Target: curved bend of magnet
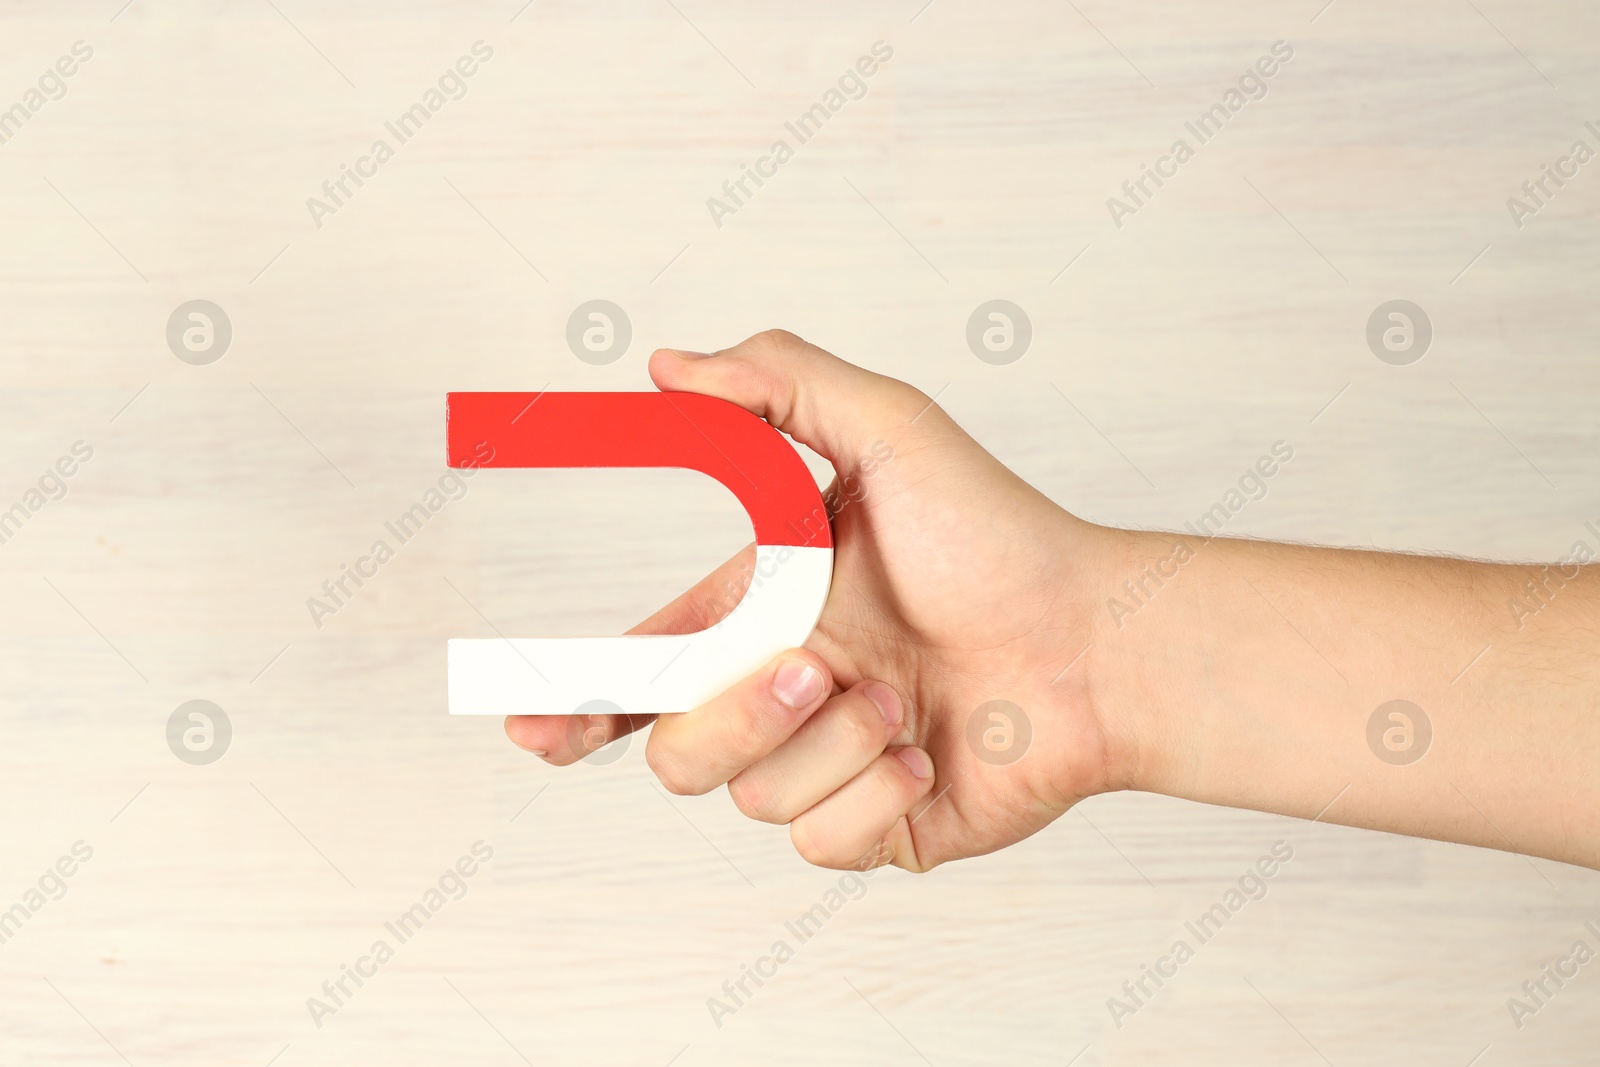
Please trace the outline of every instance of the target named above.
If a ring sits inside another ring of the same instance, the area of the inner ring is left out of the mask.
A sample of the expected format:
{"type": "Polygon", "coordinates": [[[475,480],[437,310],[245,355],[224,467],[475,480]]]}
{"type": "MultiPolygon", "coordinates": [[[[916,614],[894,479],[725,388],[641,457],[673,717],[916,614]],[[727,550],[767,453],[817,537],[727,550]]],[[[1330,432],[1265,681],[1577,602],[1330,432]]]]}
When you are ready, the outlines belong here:
{"type": "Polygon", "coordinates": [[[454,468],[687,468],[710,475],[735,494],[753,522],[756,544],[755,576],[740,603],[719,623],[693,634],[560,638],[457,638],[448,640],[448,698],[450,714],[571,714],[592,701],[608,701],[631,715],[690,711],[756,670],[784,649],[801,646],[818,621],[832,581],[832,534],[822,495],[799,454],[774,427],[745,409],[721,399],[692,393],[462,392],[447,394],[447,461],[454,468]]]}

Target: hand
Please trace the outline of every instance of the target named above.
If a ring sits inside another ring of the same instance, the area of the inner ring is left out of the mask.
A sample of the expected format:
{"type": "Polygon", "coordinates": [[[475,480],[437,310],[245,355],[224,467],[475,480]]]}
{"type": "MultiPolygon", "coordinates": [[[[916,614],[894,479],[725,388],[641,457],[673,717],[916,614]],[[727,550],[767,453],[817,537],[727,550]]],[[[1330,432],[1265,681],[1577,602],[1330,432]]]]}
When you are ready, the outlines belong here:
{"type": "MultiPolygon", "coordinates": [[[[771,330],[712,356],[658,350],[649,371],[662,390],[698,392],[730,400],[761,416],[831,462],[838,477],[825,495],[834,514],[835,565],[831,594],[812,637],[699,709],[657,721],[647,746],[648,763],[669,791],[698,796],[726,783],[739,810],[760,821],[790,825],[793,845],[811,863],[838,869],[892,863],[919,872],[949,860],[993,851],[1033,834],[1086,796],[1123,786],[1133,755],[1124,730],[1097,714],[1087,656],[1114,532],[1076,519],[1004,468],[919,390],[851,365],[788,333],[771,330]],[[1021,714],[1005,709],[968,730],[981,705],[1008,700],[1021,714]]],[[[590,718],[513,716],[505,724],[511,740],[563,766],[649,721],[646,717],[598,716],[590,718]]],[[[752,546],[632,632],[693,632],[731,611],[753,558],[752,546]]]]}

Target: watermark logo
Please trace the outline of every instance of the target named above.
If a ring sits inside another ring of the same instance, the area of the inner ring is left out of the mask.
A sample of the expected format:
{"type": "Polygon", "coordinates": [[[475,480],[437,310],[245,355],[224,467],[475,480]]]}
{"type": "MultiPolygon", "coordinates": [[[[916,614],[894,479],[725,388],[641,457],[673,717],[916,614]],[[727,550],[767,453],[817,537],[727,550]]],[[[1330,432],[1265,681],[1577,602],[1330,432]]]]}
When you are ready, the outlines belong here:
{"type": "MultiPolygon", "coordinates": [[[[1523,982],[1521,988],[1522,996],[1513,995],[1507,998],[1506,1004],[1512,1022],[1519,1031],[1526,1025],[1526,1019],[1539,1013],[1561,990],[1570,981],[1578,976],[1581,969],[1596,958],[1596,952],[1587,941],[1581,938],[1574,942],[1567,954],[1545,963],[1536,976],[1523,982]]],[[[1591,919],[1584,924],[1585,931],[1600,940],[1600,927],[1591,919]]]]}
{"type": "Polygon", "coordinates": [[[1264,99],[1269,93],[1268,80],[1275,76],[1295,55],[1293,46],[1287,41],[1280,40],[1273,43],[1268,54],[1262,55],[1218,100],[1193,120],[1184,122],[1185,136],[1180,136],[1173,141],[1166,153],[1155,159],[1154,164],[1141,164],[1139,176],[1122,182],[1121,195],[1108,197],[1106,203],[1111,222],[1119,231],[1125,224],[1125,220],[1143,210],[1165,184],[1178,176],[1181,168],[1195,157],[1199,148],[1218,136],[1231,120],[1251,103],[1264,99]]]}
{"type": "Polygon", "coordinates": [[[29,487],[16,502],[0,512],[0,545],[9,542],[29,519],[50,503],[64,498],[69,491],[68,480],[94,456],[94,448],[82,439],[74,442],[69,453],[61,455],[52,466],[46,468],[34,485],[29,487]]]}
{"type": "Polygon", "coordinates": [[[177,758],[190,765],[199,766],[211,764],[222,758],[231,745],[232,731],[230,718],[221,707],[209,700],[195,699],[179,705],[167,720],[166,735],[168,747],[177,758]]]}
{"type": "Polygon", "coordinates": [[[1430,747],[1433,734],[1430,719],[1420,706],[1403,698],[1386,702],[1375,709],[1369,718],[1366,730],[1367,743],[1373,754],[1386,763],[1398,766],[1409,765],[1422,759],[1430,747]]]}
{"type": "Polygon", "coordinates": [[[631,732],[613,740],[606,725],[596,719],[600,716],[627,716],[622,708],[613,702],[601,698],[585,702],[575,709],[569,720],[569,743],[573,752],[583,752],[582,762],[596,766],[604,766],[617,762],[628,750],[632,736],[631,732]]]}
{"type": "Polygon", "coordinates": [[[373,941],[366,953],[356,958],[353,965],[341,963],[339,974],[323,983],[318,993],[307,998],[306,1005],[311,1020],[319,1030],[325,1025],[326,1019],[342,1010],[367,981],[376,977],[382,967],[393,959],[399,947],[407,943],[449,903],[464,898],[470,889],[469,881],[495,856],[493,846],[479,839],[436,879],[412,905],[394,919],[383,923],[384,935],[373,941]]]}
{"type": "Polygon", "coordinates": [[[767,951],[752,962],[741,964],[738,976],[725,980],[718,995],[708,997],[706,1003],[709,1014],[717,1029],[749,1003],[768,980],[775,978],[783,965],[794,959],[802,947],[813,938],[850,903],[863,899],[869,891],[869,882],[881,867],[893,861],[893,847],[881,841],[854,865],[854,869],[841,875],[810,908],[783,924],[784,933],[773,942],[767,951]]]}
{"type": "MultiPolygon", "coordinates": [[[[1584,539],[1580,538],[1574,542],[1569,553],[1554,564],[1541,566],[1537,574],[1523,583],[1522,591],[1527,597],[1517,596],[1508,597],[1507,606],[1519,630],[1525,627],[1529,618],[1536,616],[1548,606],[1568,583],[1578,578],[1584,565],[1596,560],[1596,550],[1584,539]]],[[[1585,523],[1585,530],[1600,540],[1600,528],[1593,520],[1585,523]]]]}
{"type": "Polygon", "coordinates": [[[576,357],[586,363],[598,366],[614,363],[626,353],[632,338],[631,322],[625,310],[610,300],[594,299],[579,305],[570,315],[566,327],[566,338],[569,348],[576,357]]]}
{"type": "Polygon", "coordinates": [[[1410,300],[1396,299],[1381,304],[1370,314],[1366,327],[1366,336],[1368,347],[1378,359],[1391,365],[1401,366],[1413,364],[1423,358],[1431,345],[1433,330],[1429,317],[1420,306],[1410,300]]]}
{"type": "MultiPolygon", "coordinates": [[[[1519,231],[1551,201],[1568,182],[1578,177],[1581,168],[1596,157],[1595,151],[1584,139],[1576,139],[1567,154],[1557,158],[1553,164],[1542,164],[1539,175],[1522,183],[1520,196],[1508,197],[1506,204],[1513,225],[1519,231]]],[[[1585,125],[1586,131],[1600,139],[1600,126],[1589,120],[1585,125]]]]}
{"type": "Polygon", "coordinates": [[[71,845],[70,853],[62,855],[37,878],[35,885],[25,890],[18,901],[0,912],[0,944],[5,944],[18,934],[24,925],[50,902],[62,899],[68,893],[68,881],[94,854],[94,848],[81,839],[71,845]]]}
{"type": "Polygon", "coordinates": [[[1217,901],[1195,919],[1184,923],[1184,928],[1189,937],[1179,937],[1173,943],[1167,953],[1155,959],[1152,964],[1141,964],[1139,975],[1122,983],[1121,996],[1107,997],[1108,1014],[1117,1029],[1122,1029],[1126,1019],[1135,1015],[1150,1003],[1167,982],[1177,977],[1181,967],[1195,957],[1199,949],[1214,939],[1228,923],[1248,906],[1265,898],[1269,892],[1269,883],[1295,856],[1294,848],[1287,841],[1279,840],[1272,845],[1270,852],[1259,857],[1217,901]]]}
{"type": "Polygon", "coordinates": [[[965,734],[968,747],[979,760],[994,766],[1009,766],[1022,758],[1030,747],[1033,734],[1030,719],[1020,706],[1008,700],[996,699],[980,705],[969,718],[965,734]]]}
{"type": "Polygon", "coordinates": [[[778,175],[780,168],[795,157],[798,148],[817,136],[828,121],[853,101],[858,101],[868,95],[868,80],[895,55],[892,46],[880,39],[871,46],[869,55],[862,55],[838,77],[835,87],[827,88],[819,101],[813,103],[793,120],[784,123],[785,136],[773,140],[766,153],[754,159],[753,166],[740,163],[740,174],[724,181],[720,193],[707,198],[706,205],[711,219],[718,229],[722,228],[725,218],[733,216],[752,200],[756,191],[778,175]]]}
{"type": "Polygon", "coordinates": [[[166,327],[166,339],[169,348],[177,358],[191,365],[208,365],[221,359],[230,346],[233,332],[230,318],[220,306],[210,300],[196,299],[181,303],[170,315],[166,327]]]}
{"type": "Polygon", "coordinates": [[[0,145],[7,143],[19,133],[24,125],[49,102],[63,99],[68,93],[67,78],[71,78],[94,54],[93,47],[81,39],[71,45],[70,54],[61,54],[52,67],[46,68],[37,80],[37,87],[31,87],[24,91],[20,100],[8,107],[0,108],[0,145]]]}
{"type": "MultiPolygon", "coordinates": [[[[1269,492],[1268,481],[1295,456],[1294,447],[1281,439],[1274,443],[1269,454],[1264,454],[1239,477],[1236,488],[1230,487],[1221,498],[1195,520],[1185,524],[1185,531],[1201,539],[1201,547],[1220,534],[1227,523],[1250,503],[1265,499],[1269,492]]],[[[1196,557],[1199,550],[1182,541],[1174,541],[1164,557],[1144,564],[1137,580],[1125,580],[1121,589],[1126,599],[1116,596],[1107,599],[1107,610],[1120,631],[1128,620],[1151,603],[1162,588],[1196,557]]]]}
{"type": "Polygon", "coordinates": [[[1031,344],[1033,330],[1030,318],[1022,308],[1010,300],[994,299],[979,305],[969,317],[966,328],[966,337],[969,348],[977,358],[990,365],[1008,365],[1021,359],[1031,344]]]}
{"type": "Polygon", "coordinates": [[[373,139],[367,153],[357,158],[353,166],[342,162],[338,174],[322,183],[320,196],[307,197],[306,206],[311,220],[317,230],[323,228],[326,219],[340,212],[366,183],[377,176],[381,167],[394,158],[398,147],[413,139],[430,120],[450,102],[462,99],[468,92],[468,82],[494,55],[493,47],[479,39],[470,46],[470,55],[463,54],[440,74],[435,85],[427,87],[419,99],[383,126],[394,143],[382,137],[373,139]]]}
{"type": "Polygon", "coordinates": [[[493,459],[494,449],[485,442],[479,442],[474,451],[474,456],[460,468],[449,470],[408,509],[384,524],[384,530],[395,540],[392,546],[387,538],[375,539],[367,553],[357,558],[354,564],[341,564],[339,574],[322,584],[322,596],[307,597],[306,606],[311,620],[317,629],[322,629],[325,619],[335,615],[351,602],[363,587],[378,576],[383,566],[395,557],[399,549],[416,537],[427,522],[450,503],[464,498],[469,488],[467,480],[475,474],[479,466],[493,459]]]}

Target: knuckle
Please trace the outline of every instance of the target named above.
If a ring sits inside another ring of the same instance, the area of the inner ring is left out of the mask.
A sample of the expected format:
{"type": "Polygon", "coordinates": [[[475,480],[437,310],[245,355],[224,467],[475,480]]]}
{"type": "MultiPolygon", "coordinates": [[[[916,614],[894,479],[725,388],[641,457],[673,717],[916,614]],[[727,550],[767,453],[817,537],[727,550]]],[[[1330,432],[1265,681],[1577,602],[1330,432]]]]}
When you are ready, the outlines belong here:
{"type": "Polygon", "coordinates": [[[790,826],[791,842],[796,851],[805,862],[814,866],[825,867],[830,866],[828,853],[820,845],[806,823],[802,821],[797,821],[790,826]]]}
{"type": "Polygon", "coordinates": [[[661,746],[652,744],[646,749],[646,762],[652,772],[668,792],[681,796],[696,795],[700,792],[687,774],[680,760],[661,746]]]}
{"type": "Polygon", "coordinates": [[[803,344],[803,339],[790,331],[780,328],[770,328],[757,333],[753,339],[763,346],[774,349],[781,349],[788,348],[803,344]]]}
{"type": "Polygon", "coordinates": [[[863,695],[855,694],[848,703],[847,713],[836,717],[834,728],[836,733],[834,741],[838,749],[854,752],[880,752],[885,744],[883,721],[874,705],[863,695]]]}
{"type": "Polygon", "coordinates": [[[766,731],[763,726],[761,710],[751,703],[742,704],[724,723],[724,739],[727,752],[737,758],[744,759],[765,747],[766,731]]]}
{"type": "Polygon", "coordinates": [[[922,390],[906,382],[885,376],[883,380],[884,393],[896,406],[914,414],[920,414],[930,411],[936,411],[943,415],[943,408],[922,390]]]}
{"type": "Polygon", "coordinates": [[[728,390],[737,396],[762,396],[769,391],[769,368],[758,359],[745,358],[725,364],[720,370],[724,377],[728,390]]]}
{"type": "Polygon", "coordinates": [[[774,812],[768,796],[757,781],[750,775],[742,774],[733,778],[728,784],[729,794],[737,809],[748,818],[762,822],[775,823],[781,821],[774,817],[774,812]]]}

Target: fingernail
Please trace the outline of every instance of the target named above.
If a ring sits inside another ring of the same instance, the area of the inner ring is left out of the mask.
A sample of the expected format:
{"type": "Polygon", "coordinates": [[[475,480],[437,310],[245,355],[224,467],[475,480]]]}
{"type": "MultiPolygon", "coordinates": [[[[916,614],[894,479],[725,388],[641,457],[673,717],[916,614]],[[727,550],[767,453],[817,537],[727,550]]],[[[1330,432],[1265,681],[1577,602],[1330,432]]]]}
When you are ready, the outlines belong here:
{"type": "Polygon", "coordinates": [[[907,767],[916,778],[923,780],[933,777],[934,771],[931,759],[923,750],[915,748],[905,748],[898,750],[895,754],[907,767]]]}
{"type": "Polygon", "coordinates": [[[795,659],[784,662],[776,671],[773,682],[773,691],[778,700],[791,708],[799,709],[811,706],[822,696],[824,681],[822,674],[814,667],[802,660],[795,659]]]}
{"type": "Polygon", "coordinates": [[[701,359],[708,358],[714,354],[675,349],[674,351],[679,357],[687,359],[701,359]]]}
{"type": "Polygon", "coordinates": [[[547,750],[538,749],[528,750],[535,756],[543,758],[548,756],[547,750]]]}
{"type": "Polygon", "coordinates": [[[886,725],[892,727],[900,725],[903,717],[903,708],[897,693],[888,685],[878,682],[872,682],[863,688],[863,692],[879,711],[886,725]]]}

